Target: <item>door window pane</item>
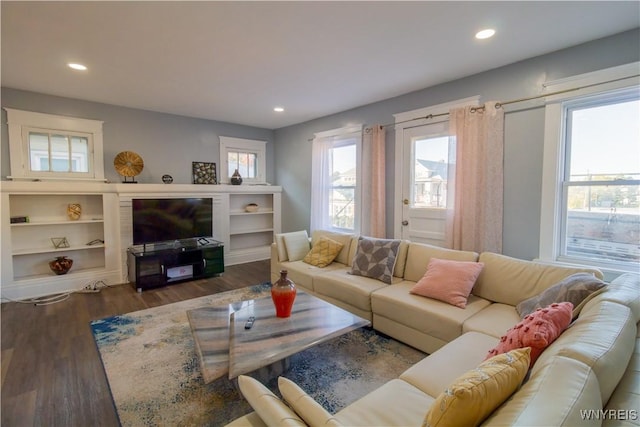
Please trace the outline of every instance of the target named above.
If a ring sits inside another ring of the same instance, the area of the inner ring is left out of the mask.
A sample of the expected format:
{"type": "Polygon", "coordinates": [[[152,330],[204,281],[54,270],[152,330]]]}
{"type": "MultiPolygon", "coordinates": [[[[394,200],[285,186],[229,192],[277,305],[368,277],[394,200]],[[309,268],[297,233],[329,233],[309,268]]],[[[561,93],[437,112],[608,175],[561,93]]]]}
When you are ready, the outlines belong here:
{"type": "Polygon", "coordinates": [[[412,195],[414,207],[427,207],[442,208],[446,207],[447,183],[449,156],[449,137],[437,137],[435,138],[423,138],[414,140],[413,149],[415,159],[413,177],[413,193],[412,195]]]}

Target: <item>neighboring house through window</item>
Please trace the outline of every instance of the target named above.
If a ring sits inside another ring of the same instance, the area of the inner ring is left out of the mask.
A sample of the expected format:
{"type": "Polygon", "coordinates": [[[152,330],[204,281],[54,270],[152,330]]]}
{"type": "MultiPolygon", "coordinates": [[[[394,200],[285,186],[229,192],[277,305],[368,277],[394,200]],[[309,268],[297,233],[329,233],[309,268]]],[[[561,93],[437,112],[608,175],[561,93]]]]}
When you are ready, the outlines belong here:
{"type": "Polygon", "coordinates": [[[311,213],[311,231],[320,229],[355,233],[359,232],[360,218],[360,159],[362,135],[362,124],[314,134],[313,147],[311,213]]]}
{"type": "Polygon", "coordinates": [[[7,113],[10,149],[11,179],[65,179],[104,180],[104,171],[102,145],[102,121],[83,119],[17,110],[6,108],[7,113]]]}
{"type": "Polygon", "coordinates": [[[592,265],[611,272],[638,271],[640,264],[640,88],[637,77],[624,79],[629,76],[637,75],[638,65],[628,67],[618,67],[546,85],[551,92],[562,90],[564,85],[570,84],[574,87],[588,87],[576,93],[571,92],[552,98],[546,106],[545,145],[540,255],[543,260],[592,265]],[[596,84],[614,80],[612,83],[596,84]]]}

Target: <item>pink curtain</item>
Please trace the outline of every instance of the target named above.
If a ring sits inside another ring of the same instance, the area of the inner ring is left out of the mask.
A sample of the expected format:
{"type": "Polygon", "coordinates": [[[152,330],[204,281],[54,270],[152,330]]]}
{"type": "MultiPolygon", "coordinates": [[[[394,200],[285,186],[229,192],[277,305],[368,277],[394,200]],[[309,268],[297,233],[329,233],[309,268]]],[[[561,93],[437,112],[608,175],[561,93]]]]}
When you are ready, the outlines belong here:
{"type": "Polygon", "coordinates": [[[495,108],[496,102],[488,102],[482,107],[468,107],[451,109],[449,119],[450,132],[456,145],[456,155],[454,183],[449,185],[454,191],[453,205],[447,209],[446,238],[449,248],[481,252],[486,251],[501,253],[502,249],[503,205],[503,167],[504,111],[500,108],[495,108]]]}
{"type": "Polygon", "coordinates": [[[363,138],[362,157],[362,205],[361,216],[362,220],[360,234],[367,236],[379,238],[386,238],[385,193],[385,130],[383,126],[376,125],[365,129],[363,138]]]}

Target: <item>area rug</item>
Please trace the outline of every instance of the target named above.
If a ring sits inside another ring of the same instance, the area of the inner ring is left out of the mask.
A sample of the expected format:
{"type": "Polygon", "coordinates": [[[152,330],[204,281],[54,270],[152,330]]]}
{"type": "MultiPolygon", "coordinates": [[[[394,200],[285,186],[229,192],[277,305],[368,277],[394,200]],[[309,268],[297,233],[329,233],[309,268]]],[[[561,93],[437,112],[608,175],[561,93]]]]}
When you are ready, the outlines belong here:
{"type": "MultiPolygon", "coordinates": [[[[192,309],[214,305],[219,305],[268,296],[271,284],[264,284],[184,301],[91,322],[91,326],[107,377],[120,422],[124,426],[222,426],[252,410],[232,382],[226,379],[204,384],[186,312],[192,309]]],[[[377,333],[369,328],[362,328],[292,356],[288,368],[282,375],[294,381],[329,411],[334,413],[393,378],[424,357],[424,353],[377,333]]],[[[277,394],[277,377],[265,384],[277,394]]]]}

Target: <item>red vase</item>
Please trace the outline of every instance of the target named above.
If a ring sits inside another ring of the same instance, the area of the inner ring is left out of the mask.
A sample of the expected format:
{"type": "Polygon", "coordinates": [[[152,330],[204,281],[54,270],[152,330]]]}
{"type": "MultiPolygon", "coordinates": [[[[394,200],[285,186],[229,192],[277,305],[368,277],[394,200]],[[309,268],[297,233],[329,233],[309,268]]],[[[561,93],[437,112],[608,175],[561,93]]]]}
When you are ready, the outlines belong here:
{"type": "Polygon", "coordinates": [[[290,317],[297,291],[294,282],[287,278],[288,270],[280,270],[280,279],[273,284],[271,291],[271,295],[275,308],[277,317],[285,318],[290,317]]]}

